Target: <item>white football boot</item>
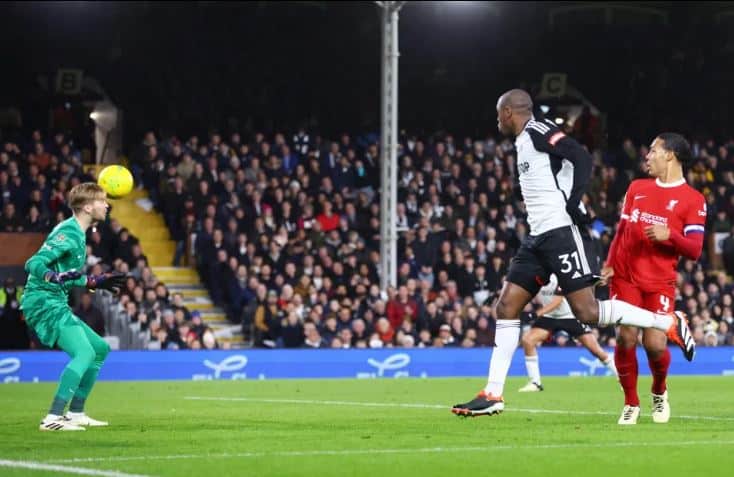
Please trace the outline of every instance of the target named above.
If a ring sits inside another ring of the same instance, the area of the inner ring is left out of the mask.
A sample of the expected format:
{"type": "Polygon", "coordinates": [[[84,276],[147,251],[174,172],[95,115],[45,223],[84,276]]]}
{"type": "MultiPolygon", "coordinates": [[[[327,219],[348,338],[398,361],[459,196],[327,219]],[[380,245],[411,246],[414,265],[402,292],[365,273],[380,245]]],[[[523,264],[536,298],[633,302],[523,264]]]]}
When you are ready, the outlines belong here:
{"type": "Polygon", "coordinates": [[[40,422],[39,430],[44,431],[85,431],[85,428],[72,423],[71,420],[64,416],[49,414],[40,422]]]}
{"type": "Polygon", "coordinates": [[[100,421],[93,419],[88,416],[83,412],[79,413],[73,412],[67,412],[65,417],[69,420],[70,423],[77,426],[88,427],[100,427],[107,426],[110,424],[105,421],[100,421]]]}
{"type": "Polygon", "coordinates": [[[519,389],[518,392],[539,392],[544,390],[543,386],[540,384],[530,381],[524,386],[519,389]]]}
{"type": "Polygon", "coordinates": [[[659,395],[656,394],[652,394],[653,405],[652,408],[652,417],[654,423],[667,423],[670,418],[670,406],[668,400],[668,394],[667,389],[663,394],[659,395]]]}
{"type": "Polygon", "coordinates": [[[622,413],[618,421],[618,425],[636,425],[639,417],[640,411],[640,406],[635,406],[625,405],[623,409],[622,413]]]}

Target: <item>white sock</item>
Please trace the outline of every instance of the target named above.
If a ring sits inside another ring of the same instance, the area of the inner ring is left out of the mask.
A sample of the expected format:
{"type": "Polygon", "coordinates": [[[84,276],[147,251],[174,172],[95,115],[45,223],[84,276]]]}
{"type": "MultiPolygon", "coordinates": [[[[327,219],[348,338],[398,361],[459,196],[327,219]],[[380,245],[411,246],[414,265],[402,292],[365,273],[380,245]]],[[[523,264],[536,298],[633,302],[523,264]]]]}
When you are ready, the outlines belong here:
{"type": "Polygon", "coordinates": [[[618,376],[618,373],[615,365],[614,358],[613,356],[609,356],[606,361],[603,361],[603,363],[606,367],[614,376],[618,376]]]}
{"type": "Polygon", "coordinates": [[[625,325],[634,326],[642,328],[655,328],[663,331],[667,331],[673,323],[673,318],[667,314],[657,314],[630,304],[626,302],[618,300],[606,300],[604,301],[599,301],[599,317],[598,326],[602,327],[620,325],[625,325]]]}
{"type": "Polygon", "coordinates": [[[514,352],[517,347],[520,335],[520,319],[516,320],[498,320],[496,327],[495,342],[496,346],[492,353],[489,369],[488,380],[485,390],[486,393],[498,397],[502,396],[504,385],[514,352]]]}
{"type": "Polygon", "coordinates": [[[527,372],[531,382],[540,385],[541,383],[541,378],[539,368],[539,363],[538,356],[536,355],[534,356],[525,356],[525,361],[527,372]]]}

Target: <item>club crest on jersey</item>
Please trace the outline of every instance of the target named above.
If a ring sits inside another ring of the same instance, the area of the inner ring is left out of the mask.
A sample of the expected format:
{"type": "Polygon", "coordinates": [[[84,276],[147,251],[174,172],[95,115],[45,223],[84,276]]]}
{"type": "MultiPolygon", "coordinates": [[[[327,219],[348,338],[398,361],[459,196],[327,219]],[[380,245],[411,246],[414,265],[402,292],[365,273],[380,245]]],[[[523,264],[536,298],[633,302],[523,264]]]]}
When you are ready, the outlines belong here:
{"type": "Polygon", "coordinates": [[[666,210],[673,211],[673,210],[675,206],[679,201],[677,200],[670,200],[670,201],[667,207],[666,206],[666,210]]]}
{"type": "Polygon", "coordinates": [[[55,238],[55,241],[60,242],[66,241],[65,240],[66,238],[64,234],[63,233],[59,233],[55,238]]]}
{"type": "Polygon", "coordinates": [[[518,164],[518,169],[521,174],[527,173],[529,170],[530,166],[528,162],[523,162],[518,164]]]}

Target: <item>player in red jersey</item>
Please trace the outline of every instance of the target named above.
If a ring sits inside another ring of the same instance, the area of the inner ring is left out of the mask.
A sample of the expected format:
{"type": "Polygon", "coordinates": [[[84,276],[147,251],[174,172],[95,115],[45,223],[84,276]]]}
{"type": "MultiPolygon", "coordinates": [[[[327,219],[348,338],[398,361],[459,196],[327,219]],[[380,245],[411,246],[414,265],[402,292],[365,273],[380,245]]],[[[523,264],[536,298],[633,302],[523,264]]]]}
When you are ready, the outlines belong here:
{"type": "MultiPolygon", "coordinates": [[[[604,282],[608,281],[612,297],[654,312],[663,313],[674,311],[676,268],[680,255],[696,261],[702,253],[706,215],[706,204],[703,195],[688,185],[683,177],[683,168],[691,159],[690,145],[680,134],[664,133],[656,137],[646,158],[646,164],[651,178],[632,181],[626,193],[622,215],[602,275],[604,282]]],[[[625,405],[618,424],[636,424],[640,411],[639,397],[637,393],[638,365],[636,355],[639,327],[620,326],[615,354],[615,361],[621,384],[625,394],[625,405]]],[[[671,358],[664,332],[652,328],[643,330],[643,341],[652,375],[653,421],[657,423],[667,423],[670,416],[666,379],[671,358]]]]}

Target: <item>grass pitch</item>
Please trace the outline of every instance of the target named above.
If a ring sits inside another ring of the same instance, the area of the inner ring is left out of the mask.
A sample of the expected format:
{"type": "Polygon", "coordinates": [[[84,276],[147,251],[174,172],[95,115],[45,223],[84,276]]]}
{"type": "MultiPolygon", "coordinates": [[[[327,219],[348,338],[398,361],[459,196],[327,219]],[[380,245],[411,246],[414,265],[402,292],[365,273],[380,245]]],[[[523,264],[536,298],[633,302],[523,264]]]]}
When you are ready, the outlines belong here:
{"type": "Polygon", "coordinates": [[[523,394],[515,392],[526,380],[509,378],[505,391],[506,411],[498,417],[460,418],[450,413],[450,405],[470,399],[483,385],[483,379],[306,380],[98,383],[86,408],[92,417],[111,421],[109,428],[91,428],[84,432],[41,432],[36,430],[56,387],[51,384],[9,384],[0,386],[0,476],[52,475],[159,476],[420,476],[457,477],[467,475],[538,476],[730,476],[734,471],[734,377],[681,377],[673,376],[668,383],[673,417],[668,425],[653,424],[650,415],[649,378],[640,378],[642,413],[637,426],[622,427],[616,424],[623,402],[621,390],[612,378],[545,378],[545,392],[523,394]]]}

